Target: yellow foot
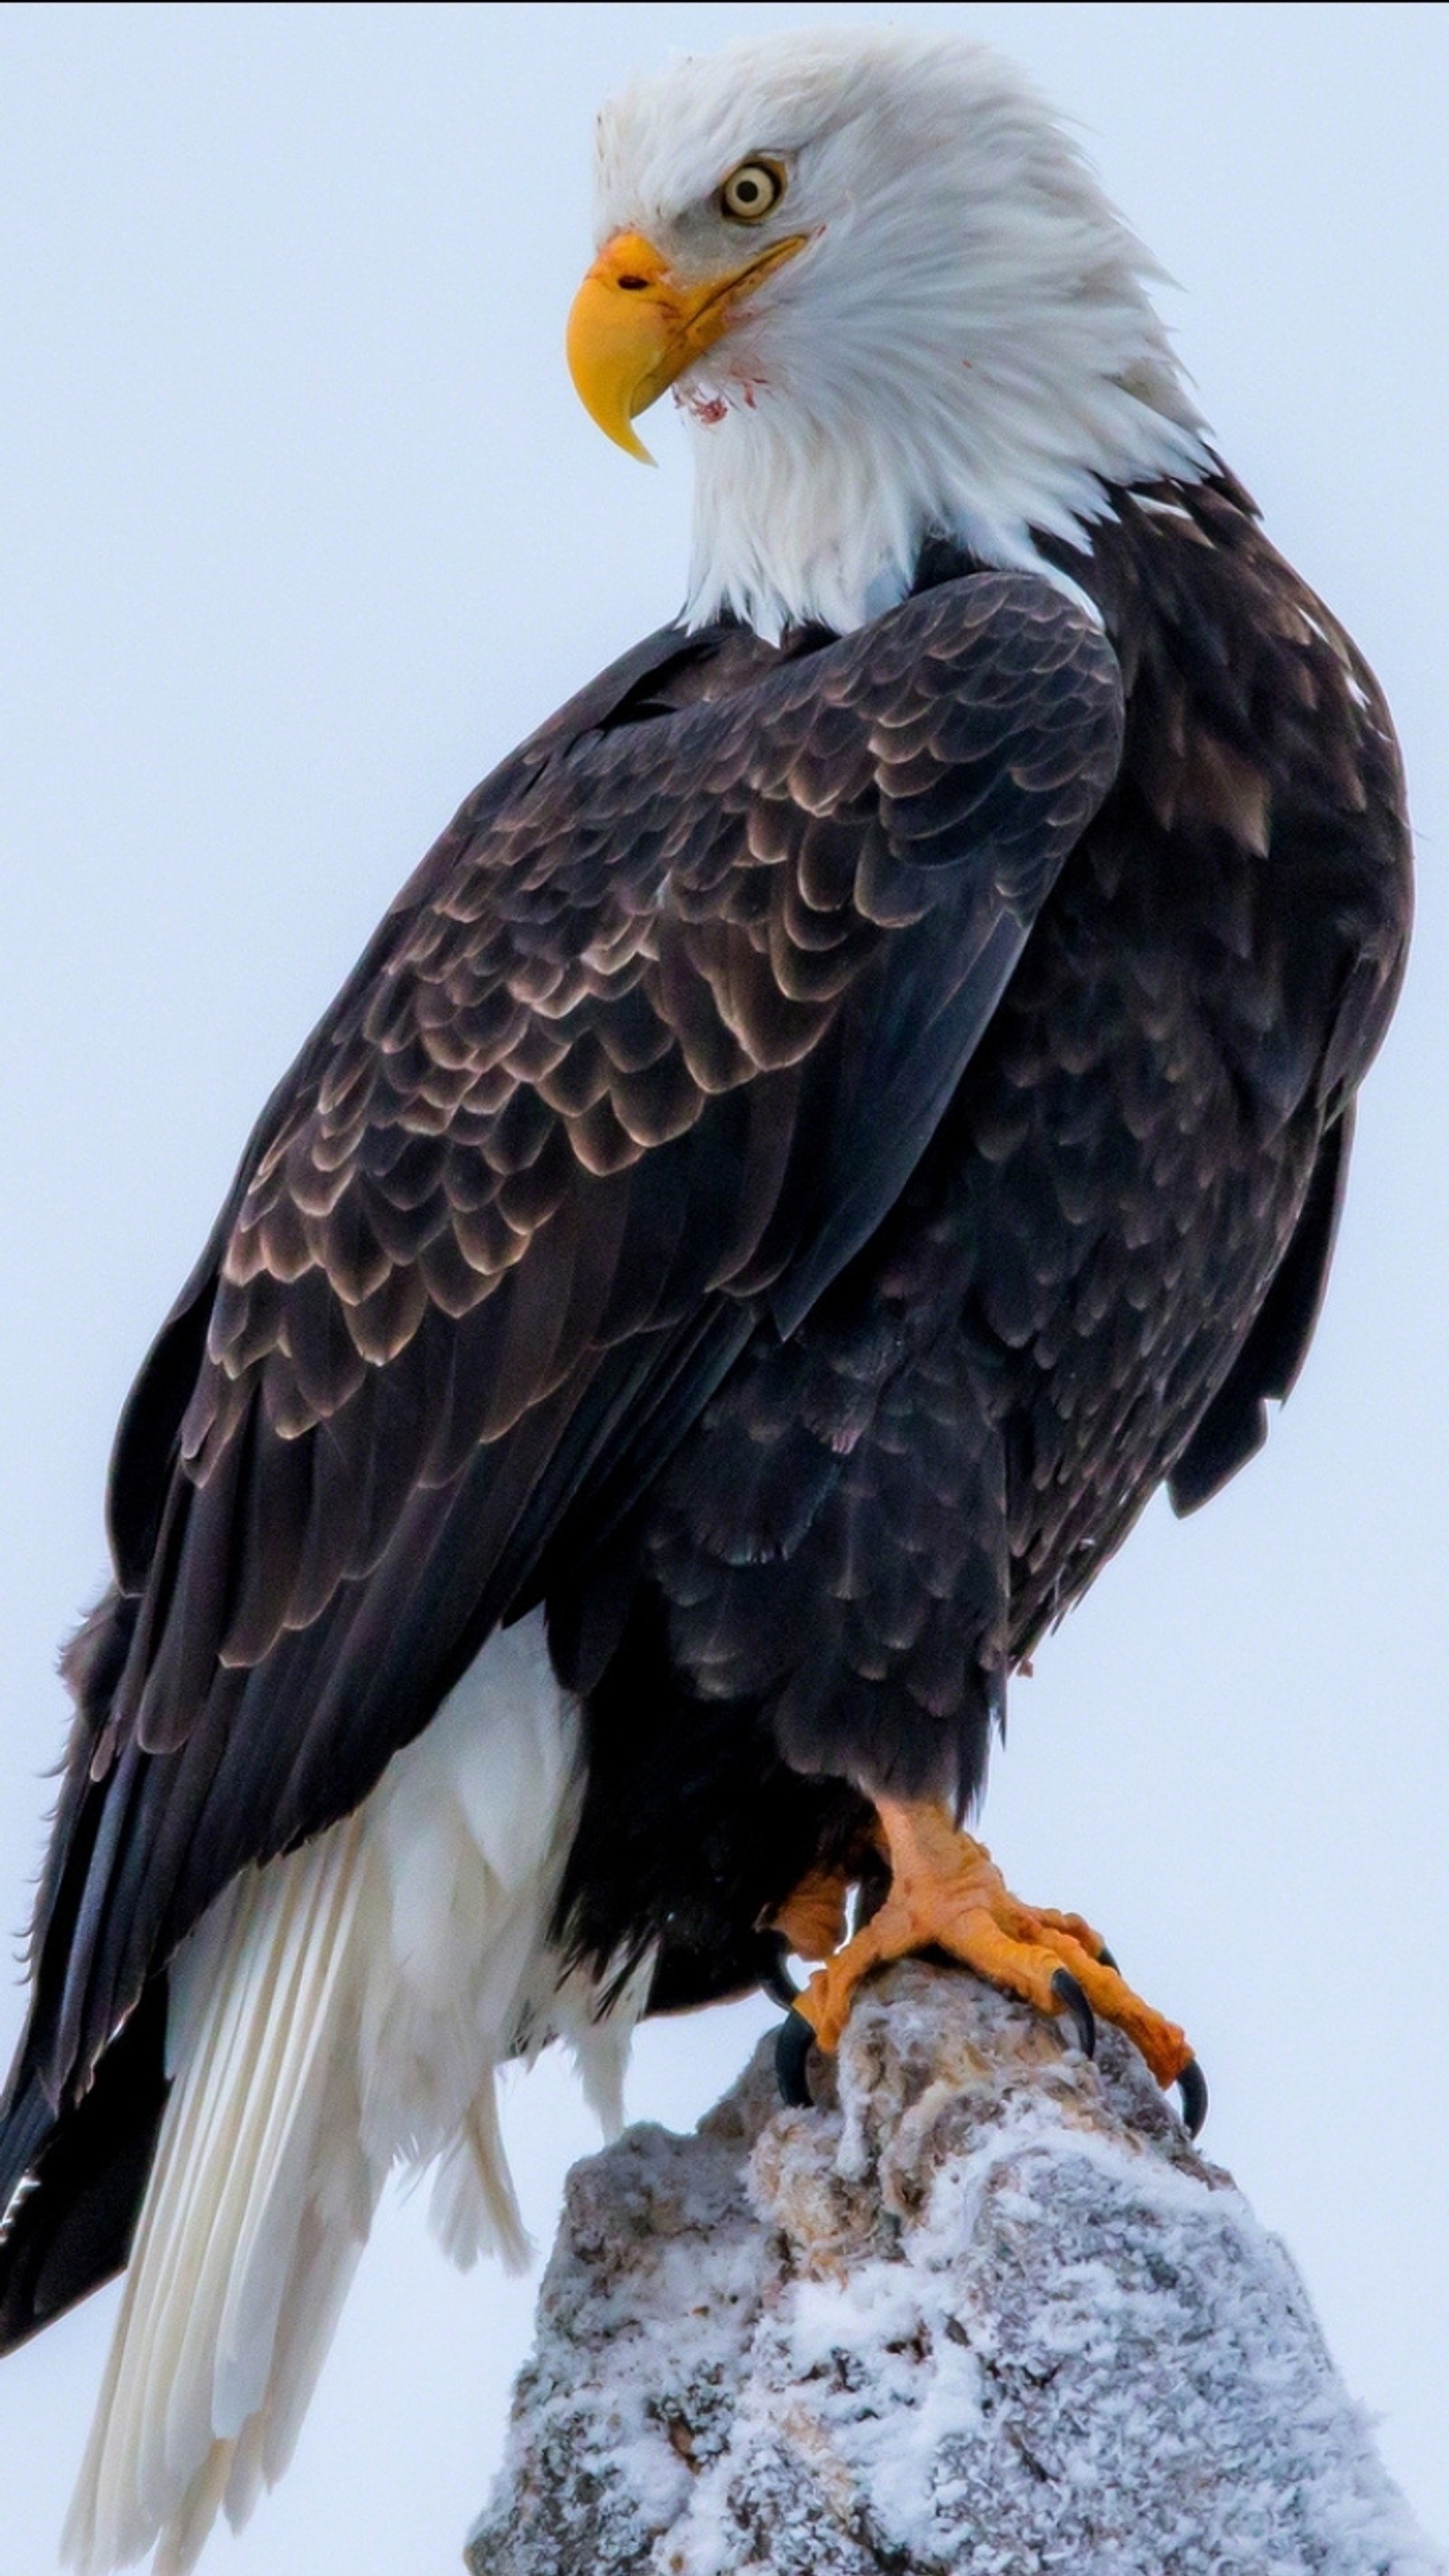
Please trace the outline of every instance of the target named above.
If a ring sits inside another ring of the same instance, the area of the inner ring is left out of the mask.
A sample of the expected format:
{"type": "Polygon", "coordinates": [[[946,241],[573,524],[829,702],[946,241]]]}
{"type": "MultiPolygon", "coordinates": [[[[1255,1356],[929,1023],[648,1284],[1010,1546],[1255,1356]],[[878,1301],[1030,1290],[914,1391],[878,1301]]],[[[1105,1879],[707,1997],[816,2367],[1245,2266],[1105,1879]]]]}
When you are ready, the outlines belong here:
{"type": "MultiPolygon", "coordinates": [[[[870,1921],[812,1977],[781,2034],[780,2075],[787,2099],[808,2100],[803,2063],[811,2038],[828,2053],[837,2047],[859,1983],[873,1968],[934,1947],[1047,2013],[1069,2013],[1084,2049],[1093,2050],[1096,2015],[1116,2025],[1135,2043],[1160,2084],[1180,2083],[1187,2122],[1194,2135],[1206,2114],[1206,2088],[1183,2032],[1145,2003],[1122,1979],[1096,1932],[1078,1916],[1028,1907],[1012,1895],[984,1847],[956,1829],[946,1809],[930,1803],[880,1801],[878,1809],[893,1878],[888,1895],[870,1921]]],[[[822,1928],[811,1909],[810,1929],[822,1928]]]]}
{"type": "Polygon", "coordinates": [[[812,1869],[766,1926],[782,1935],[794,1955],[807,1960],[827,1960],[844,1940],[847,1927],[847,1899],[852,1881],[849,1873],[843,1869],[812,1869]]]}

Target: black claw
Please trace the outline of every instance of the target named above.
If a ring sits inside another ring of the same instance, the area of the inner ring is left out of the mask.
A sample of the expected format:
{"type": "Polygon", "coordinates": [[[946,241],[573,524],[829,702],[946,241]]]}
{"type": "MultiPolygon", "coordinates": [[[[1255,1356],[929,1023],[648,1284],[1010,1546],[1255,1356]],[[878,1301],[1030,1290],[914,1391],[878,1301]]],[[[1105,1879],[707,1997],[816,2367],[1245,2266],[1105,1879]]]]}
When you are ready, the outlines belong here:
{"type": "Polygon", "coordinates": [[[1051,1982],[1052,1992],[1072,2018],[1080,2048],[1088,2058],[1094,2057],[1096,2045],[1096,2023],[1091,2006],[1079,1983],[1065,1967],[1059,1967],[1054,1971],[1051,1982]]]}
{"type": "Polygon", "coordinates": [[[795,2009],[790,2008],[777,2033],[775,2056],[777,2082],[783,2103],[789,2107],[812,2107],[812,2097],[808,2081],[807,2064],[815,2033],[809,2021],[795,2009]]]}
{"type": "Polygon", "coordinates": [[[771,1962],[761,1973],[759,1982],[763,1990],[787,2012],[792,2009],[800,1992],[789,1973],[785,1963],[789,1953],[789,1944],[781,1934],[775,1937],[775,1951],[771,1962]]]}
{"type": "Polygon", "coordinates": [[[1177,2080],[1181,2100],[1183,2121],[1190,2137],[1196,2139],[1205,2124],[1209,2102],[1206,2080],[1196,2058],[1190,2058],[1177,2080]]]}
{"type": "Polygon", "coordinates": [[[1097,1955],[1098,1963],[1106,1967],[1116,1973],[1120,1974],[1118,1962],[1109,1947],[1104,1942],[1099,1949],[1097,1955]]]}

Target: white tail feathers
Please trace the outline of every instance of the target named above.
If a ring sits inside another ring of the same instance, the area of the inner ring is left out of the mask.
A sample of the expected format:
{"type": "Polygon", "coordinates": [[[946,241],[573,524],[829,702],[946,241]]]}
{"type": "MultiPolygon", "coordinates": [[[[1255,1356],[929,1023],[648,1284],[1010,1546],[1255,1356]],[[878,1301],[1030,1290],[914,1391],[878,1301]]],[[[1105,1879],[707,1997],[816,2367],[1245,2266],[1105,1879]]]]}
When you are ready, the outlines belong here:
{"type": "Polygon", "coordinates": [[[358,1900],[360,1827],[355,1819],[291,1860],[240,1880],[200,1929],[183,1962],[172,2018],[174,2080],[97,2415],[64,2543],[66,2557],[87,2571],[132,2562],[164,2531],[157,2576],[177,2576],[191,2564],[220,2503],[239,2521],[260,2483],[279,2473],[339,2301],[370,2223],[376,2192],[359,2150],[356,2100],[343,2102],[350,2071],[339,2025],[348,2009],[346,1965],[358,1900]]]}
{"type": "Polygon", "coordinates": [[[465,2265],[486,2249],[521,2264],[528,2248],[499,2132],[493,2070],[527,2035],[533,2046],[563,2028],[579,2043],[595,2100],[608,2095],[643,1993],[638,1979],[599,2030],[594,1990],[559,1974],[546,1937],[580,1797],[577,1714],[556,1690],[536,1618],[493,1640],[421,1738],[396,1759],[364,1807],[299,1852],[241,1876],[173,1962],[169,2042],[173,2081],[109,2363],[64,2542],[66,2560],[87,2576],[134,2562],[157,2543],[156,2576],[186,2576],[219,2510],[237,2527],[285,2468],[384,2182],[393,2163],[436,2164],[431,2217],[447,2252],[465,2265]]]}

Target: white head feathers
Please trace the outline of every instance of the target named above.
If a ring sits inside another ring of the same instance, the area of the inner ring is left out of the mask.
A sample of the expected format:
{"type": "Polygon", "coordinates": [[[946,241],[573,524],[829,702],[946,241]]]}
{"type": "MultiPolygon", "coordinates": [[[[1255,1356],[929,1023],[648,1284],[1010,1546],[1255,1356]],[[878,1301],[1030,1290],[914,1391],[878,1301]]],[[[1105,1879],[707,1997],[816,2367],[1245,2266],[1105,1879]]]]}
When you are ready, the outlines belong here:
{"type": "Polygon", "coordinates": [[[755,239],[806,232],[811,240],[742,303],[727,333],[676,385],[696,449],[696,511],[689,617],[700,623],[728,607],[768,634],[802,619],[849,630],[904,595],[923,537],[939,530],[993,565],[1038,565],[1033,531],[1073,540],[1110,506],[1105,486],[1204,471],[1201,426],[1146,290],[1157,271],[1043,101],[1016,69],[979,47],[915,32],[830,30],[741,43],[636,83],[607,106],[598,125],[598,239],[636,230],[687,273],[719,265],[727,253],[717,191],[748,154],[766,155],[784,172],[786,193],[755,239]]]}

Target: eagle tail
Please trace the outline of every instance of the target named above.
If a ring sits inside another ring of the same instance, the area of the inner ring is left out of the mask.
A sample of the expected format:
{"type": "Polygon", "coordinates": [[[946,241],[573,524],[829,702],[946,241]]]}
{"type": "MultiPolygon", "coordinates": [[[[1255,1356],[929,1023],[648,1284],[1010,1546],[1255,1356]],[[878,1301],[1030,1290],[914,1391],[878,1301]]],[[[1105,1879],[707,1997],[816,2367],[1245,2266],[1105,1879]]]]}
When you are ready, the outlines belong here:
{"type": "Polygon", "coordinates": [[[192,2565],[219,2506],[240,2523],[258,2491],[284,2467],[346,2286],[367,2233],[382,2177],[371,2170],[359,2134],[356,2049],[345,2044],[357,2007],[352,1955],[362,1873],[356,1819],[294,1856],[240,1881],[198,1930],[173,1979],[170,2046],[174,2075],[102,2393],[64,2540],[66,2560],[85,2572],[129,2563],[161,2536],[156,2576],[178,2576],[192,2565]]]}
{"type": "MultiPolygon", "coordinates": [[[[237,2527],[285,2467],[392,2164],[436,2167],[432,2217],[447,2250],[463,2264],[488,2249],[520,2264],[528,2249],[497,2125],[495,2066],[560,2029],[585,2040],[590,1998],[561,1987],[548,1932],[579,1801],[577,1717],[541,1664],[541,1638],[499,1637],[360,1809],[299,1850],[239,1877],[172,1961],[167,2047],[171,2081],[110,2358],[63,2545],[67,2562],[88,2576],[132,2562],[157,2543],[156,2576],[186,2576],[219,2510],[237,2527]]],[[[617,2058],[623,2015],[593,2051],[617,2058]]]]}

